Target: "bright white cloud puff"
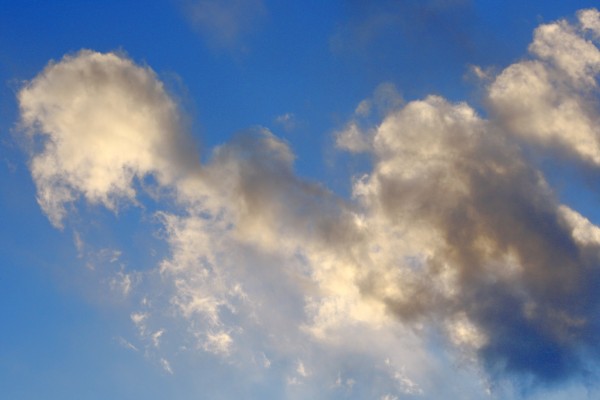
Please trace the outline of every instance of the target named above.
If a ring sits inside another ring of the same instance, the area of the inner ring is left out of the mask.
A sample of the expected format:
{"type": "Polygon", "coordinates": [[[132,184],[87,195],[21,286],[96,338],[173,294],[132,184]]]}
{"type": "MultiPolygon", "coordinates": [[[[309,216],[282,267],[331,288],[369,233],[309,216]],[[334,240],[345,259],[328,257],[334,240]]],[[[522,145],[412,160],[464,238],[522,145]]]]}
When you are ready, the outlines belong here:
{"type": "Polygon", "coordinates": [[[150,68],[137,66],[127,58],[114,53],[102,54],[85,50],[73,56],[66,56],[60,63],[50,63],[43,72],[25,86],[18,94],[23,124],[39,143],[31,161],[31,171],[38,189],[38,201],[53,223],[59,227],[65,215],[65,204],[73,201],[81,194],[91,203],[101,203],[111,209],[116,208],[116,203],[121,197],[131,200],[135,197],[134,180],[152,173],[162,185],[171,184],[196,163],[197,156],[183,130],[175,104],[150,68]]]}

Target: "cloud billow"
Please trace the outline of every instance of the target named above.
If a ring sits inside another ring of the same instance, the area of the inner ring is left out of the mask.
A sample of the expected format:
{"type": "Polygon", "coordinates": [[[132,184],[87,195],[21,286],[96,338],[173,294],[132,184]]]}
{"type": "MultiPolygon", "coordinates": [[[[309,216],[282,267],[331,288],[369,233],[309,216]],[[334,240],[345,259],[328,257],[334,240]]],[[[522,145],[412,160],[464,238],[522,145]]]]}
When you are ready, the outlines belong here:
{"type": "Polygon", "coordinates": [[[18,95],[23,125],[28,132],[41,140],[42,150],[34,154],[31,160],[31,171],[38,189],[38,201],[55,226],[60,226],[66,213],[64,205],[75,200],[80,194],[92,203],[100,203],[113,210],[119,197],[131,200],[135,197],[134,180],[152,173],[162,185],[167,185],[180,177],[197,162],[197,156],[189,139],[182,132],[183,127],[176,106],[150,68],[137,66],[125,57],[113,53],[103,54],[84,50],[73,56],[66,56],[60,63],[50,63],[43,72],[21,89],[18,95]]]}
{"type": "MultiPolygon", "coordinates": [[[[375,224],[372,231],[396,231],[402,238],[390,242],[384,254],[395,252],[423,260],[405,275],[400,273],[390,284],[389,276],[376,269],[363,285],[364,292],[382,299],[393,313],[403,319],[410,320],[432,313],[452,320],[452,315],[466,315],[482,337],[475,342],[477,350],[491,370],[531,374],[543,380],[561,379],[576,373],[578,356],[588,350],[596,351],[595,335],[597,324],[598,301],[593,293],[599,282],[598,242],[578,242],[573,236],[574,223],[592,225],[558,202],[540,173],[526,162],[517,147],[464,104],[453,105],[438,97],[430,97],[424,101],[414,102],[384,120],[373,137],[374,172],[355,183],[355,194],[364,204],[375,224]]],[[[398,268],[394,261],[383,259],[379,265],[391,270],[398,268]]],[[[390,239],[370,236],[380,244],[390,239]]]]}
{"type": "MultiPolygon", "coordinates": [[[[422,356],[427,344],[415,338],[427,325],[444,333],[449,347],[458,353],[473,354],[493,377],[509,375],[551,384],[584,375],[598,353],[600,265],[600,229],[575,210],[561,204],[540,169],[525,155],[524,147],[541,154],[558,154],[584,168],[596,168],[600,161],[596,83],[600,65],[599,37],[600,15],[596,10],[579,11],[577,23],[560,21],[538,27],[528,58],[504,69],[486,87],[487,120],[466,103],[452,103],[438,96],[402,103],[394,88],[387,85],[383,118],[375,124],[360,123],[379,97],[363,102],[346,128],[336,134],[338,148],[371,155],[372,171],[354,179],[351,199],[341,199],[322,185],[298,178],[293,169],[294,155],[288,144],[262,128],[217,147],[210,161],[201,166],[181,123],[178,109],[150,68],[137,66],[124,55],[83,51],[51,64],[18,93],[22,122],[27,134],[42,137],[42,146],[31,150],[31,167],[40,205],[56,227],[68,218],[67,205],[78,198],[116,210],[120,202],[136,202],[136,181],[152,174],[173,196],[162,200],[176,205],[158,214],[170,252],[156,268],[171,290],[169,304],[186,324],[199,349],[222,356],[267,360],[266,353],[291,360],[286,382],[293,385],[326,375],[317,351],[312,353],[313,365],[300,361],[308,342],[334,360],[359,350],[372,359],[384,359],[390,343],[406,359],[421,360],[411,378],[390,367],[395,360],[386,359],[385,373],[400,394],[426,393],[440,384],[426,378],[435,365],[422,356]],[[354,344],[385,337],[385,346],[366,345],[357,350],[354,344]],[[405,350],[411,340],[420,345],[418,350],[405,350]],[[401,331],[407,338],[390,338],[401,331]]],[[[142,328],[154,310],[149,308],[132,320],[142,328]]],[[[157,330],[156,338],[169,334],[167,330],[157,330]]]]}

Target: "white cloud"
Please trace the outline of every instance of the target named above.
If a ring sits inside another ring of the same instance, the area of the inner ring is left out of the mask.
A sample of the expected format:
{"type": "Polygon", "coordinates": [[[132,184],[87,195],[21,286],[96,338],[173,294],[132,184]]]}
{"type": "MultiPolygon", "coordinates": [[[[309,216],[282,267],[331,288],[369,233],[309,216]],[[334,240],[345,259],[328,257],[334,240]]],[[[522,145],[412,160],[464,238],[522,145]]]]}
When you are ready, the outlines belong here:
{"type": "Polygon", "coordinates": [[[230,353],[233,342],[233,340],[228,333],[223,331],[212,333],[208,333],[203,347],[207,351],[217,354],[223,355],[227,355],[230,353]]]}
{"type": "Polygon", "coordinates": [[[78,255],[79,258],[82,258],[84,254],[84,250],[85,244],[83,241],[79,232],[75,231],[73,235],[73,238],[74,242],[78,255]]]}
{"type": "Polygon", "coordinates": [[[160,363],[164,371],[171,375],[175,374],[174,373],[170,363],[167,359],[161,358],[160,361],[160,363]]]}
{"type": "Polygon", "coordinates": [[[356,383],[355,379],[350,378],[342,379],[341,373],[338,373],[337,377],[332,387],[335,388],[345,388],[349,394],[352,390],[352,389],[356,383]]]}
{"type": "Polygon", "coordinates": [[[475,65],[470,65],[469,68],[469,72],[473,75],[479,80],[484,81],[489,81],[493,76],[492,70],[489,68],[482,68],[481,66],[475,65]]]}
{"type": "MultiPolygon", "coordinates": [[[[359,153],[367,151],[370,149],[369,134],[362,131],[361,129],[355,121],[351,121],[344,129],[336,133],[336,146],[341,149],[354,153],[359,153]]],[[[362,109],[365,104],[361,102],[358,108],[362,109]]]]}
{"type": "Polygon", "coordinates": [[[375,90],[372,96],[361,101],[355,109],[354,116],[343,129],[335,133],[336,142],[336,146],[341,149],[354,153],[368,152],[371,149],[373,137],[375,133],[373,129],[364,127],[373,124],[373,117],[380,118],[400,108],[404,101],[394,85],[391,83],[387,82],[379,85],[375,90]]]}
{"type": "Polygon", "coordinates": [[[451,341],[452,340],[456,346],[465,346],[477,350],[483,347],[486,343],[487,339],[471,321],[467,317],[464,313],[461,313],[452,320],[448,321],[448,329],[451,341]]]}
{"type": "Polygon", "coordinates": [[[119,293],[126,298],[130,294],[132,289],[136,282],[136,274],[132,273],[128,273],[124,272],[124,267],[120,270],[113,274],[113,275],[109,282],[111,288],[119,293]]]}
{"type": "Polygon", "coordinates": [[[583,29],[586,30],[592,31],[595,37],[600,36],[600,12],[595,9],[586,9],[584,10],[580,10],[577,14],[580,22],[583,29]]]}
{"type": "Polygon", "coordinates": [[[307,370],[302,361],[299,361],[297,367],[296,371],[300,376],[305,378],[309,376],[310,374],[307,370]]]}
{"type": "MultiPolygon", "coordinates": [[[[600,164],[600,142],[599,119],[591,90],[596,90],[596,76],[600,70],[600,52],[594,43],[582,36],[581,26],[573,26],[564,21],[543,25],[536,29],[534,40],[530,47],[530,51],[535,58],[510,65],[490,84],[488,98],[490,106],[502,128],[524,140],[555,149],[564,154],[571,153],[571,157],[595,165],[600,164]]],[[[596,13],[589,11],[578,14],[584,27],[599,23],[600,19],[596,13]]]]}
{"type": "MultiPolygon", "coordinates": [[[[550,63],[572,80],[574,84],[583,87],[596,84],[594,77],[600,69],[600,52],[595,45],[578,34],[575,27],[564,21],[560,21],[543,25],[537,28],[534,34],[534,40],[529,48],[530,52],[541,59],[550,63]]],[[[594,20],[588,13],[584,15],[588,24],[593,26],[594,20]]]]}
{"type": "Polygon", "coordinates": [[[559,209],[560,213],[565,219],[567,224],[572,231],[573,238],[582,245],[600,245],[600,228],[592,223],[581,214],[567,206],[561,205],[559,209]]]}
{"type": "Polygon", "coordinates": [[[163,335],[165,331],[164,329],[159,329],[161,330],[158,330],[151,335],[152,342],[154,346],[158,348],[160,345],[161,336],[163,335]]]}
{"type": "Polygon", "coordinates": [[[267,369],[271,367],[271,360],[263,353],[261,353],[262,361],[262,363],[263,367],[267,369]]]}
{"type": "Polygon", "coordinates": [[[149,315],[148,313],[138,312],[133,312],[135,313],[131,313],[130,318],[131,320],[138,329],[139,330],[141,335],[145,335],[146,331],[146,319],[147,321],[149,315]]]}
{"type": "Polygon", "coordinates": [[[371,97],[360,102],[355,110],[355,114],[360,117],[368,117],[372,112],[376,112],[380,115],[383,116],[399,108],[404,102],[402,97],[393,83],[387,82],[378,85],[375,89],[371,97]]]}
{"type": "Polygon", "coordinates": [[[30,167],[38,192],[38,201],[55,226],[61,226],[66,213],[65,205],[74,201],[81,195],[90,203],[100,203],[110,209],[116,209],[120,200],[135,201],[134,181],[152,173],[161,184],[172,183],[196,164],[197,156],[187,137],[182,134],[182,127],[176,106],[150,68],[137,66],[127,58],[114,53],[102,54],[84,50],[75,55],[66,56],[59,62],[49,64],[43,72],[21,89],[18,95],[23,125],[43,148],[33,154],[30,167]]]}
{"type": "Polygon", "coordinates": [[[124,348],[137,352],[139,351],[139,349],[129,341],[122,337],[117,337],[116,340],[118,344],[124,348]]]}
{"type": "Polygon", "coordinates": [[[280,126],[287,132],[289,132],[295,129],[297,125],[297,121],[296,116],[292,113],[288,113],[290,112],[277,116],[274,120],[275,123],[280,126]]]}

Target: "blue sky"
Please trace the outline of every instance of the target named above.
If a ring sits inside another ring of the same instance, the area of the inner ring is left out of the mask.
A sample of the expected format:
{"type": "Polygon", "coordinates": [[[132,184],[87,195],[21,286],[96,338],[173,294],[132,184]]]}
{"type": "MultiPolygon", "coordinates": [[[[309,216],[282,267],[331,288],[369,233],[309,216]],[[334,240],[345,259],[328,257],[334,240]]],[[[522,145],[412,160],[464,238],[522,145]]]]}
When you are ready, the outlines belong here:
{"type": "Polygon", "coordinates": [[[600,142],[597,77],[600,72],[600,16],[593,1],[478,2],[469,0],[285,2],[260,0],[84,1],[0,1],[0,293],[0,390],[3,398],[176,399],[520,399],[596,398],[600,325],[600,226],[596,182],[600,165],[600,142]]]}

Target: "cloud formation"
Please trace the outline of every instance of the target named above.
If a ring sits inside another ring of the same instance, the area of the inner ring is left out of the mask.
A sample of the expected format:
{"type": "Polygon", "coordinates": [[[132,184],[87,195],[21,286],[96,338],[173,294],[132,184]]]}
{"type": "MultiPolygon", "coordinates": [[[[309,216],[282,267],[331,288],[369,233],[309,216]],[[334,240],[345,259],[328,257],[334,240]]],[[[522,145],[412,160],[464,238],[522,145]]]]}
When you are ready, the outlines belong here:
{"type": "MultiPolygon", "coordinates": [[[[23,127],[34,140],[30,165],[41,206],[53,224],[60,227],[68,217],[68,205],[78,198],[116,210],[119,202],[135,202],[139,182],[154,176],[165,208],[156,214],[169,252],[149,275],[159,276],[161,295],[148,294],[131,316],[148,346],[156,348],[174,337],[164,324],[183,325],[188,346],[265,372],[278,362],[282,381],[314,399],[306,382],[316,382],[331,391],[345,390],[360,397],[393,398],[402,395],[440,397],[457,377],[483,392],[485,384],[465,371],[446,372],[450,362],[429,349],[434,332],[443,333],[443,343],[456,354],[477,361],[492,377],[533,378],[536,382],[555,383],[581,376],[596,364],[600,301],[594,291],[600,284],[600,228],[558,200],[543,173],[523,149],[558,154],[580,166],[596,167],[600,160],[596,78],[600,68],[600,54],[595,42],[600,34],[600,14],[595,10],[582,10],[575,24],[563,20],[538,27],[530,49],[531,57],[510,66],[491,79],[486,91],[490,117],[484,118],[465,102],[452,103],[438,96],[403,103],[393,85],[383,85],[357,107],[354,117],[337,136],[337,146],[353,153],[369,153],[373,170],[354,179],[351,199],[340,198],[322,185],[299,178],[293,170],[294,155],[287,143],[260,127],[216,148],[207,164],[200,165],[176,105],[150,68],[137,66],[124,55],[84,51],[50,64],[18,93],[23,127]],[[378,383],[377,392],[361,392],[359,378],[366,376],[378,383]],[[359,365],[351,361],[355,356],[369,362],[359,365]]],[[[176,365],[159,355],[165,371],[176,371],[176,365]]]]}
{"type": "Polygon", "coordinates": [[[597,105],[597,75],[600,70],[600,52],[591,39],[598,36],[598,27],[594,24],[598,19],[598,12],[594,10],[583,10],[578,13],[579,23],[575,25],[570,24],[564,20],[540,26],[535,30],[533,42],[529,48],[533,58],[509,66],[498,76],[489,88],[488,95],[488,102],[497,122],[502,124],[502,128],[520,138],[546,148],[554,148],[562,154],[589,164],[596,166],[600,163],[600,150],[597,105]]]}
{"type": "Polygon", "coordinates": [[[598,304],[593,294],[599,278],[598,241],[578,242],[573,235],[579,214],[558,203],[540,172],[528,165],[516,147],[479,117],[466,104],[451,104],[438,97],[430,97],[422,101],[412,102],[399,112],[386,118],[379,127],[373,141],[373,150],[376,160],[374,172],[356,182],[354,192],[369,211],[370,232],[393,232],[381,237],[368,235],[382,249],[378,266],[387,266],[383,271],[376,269],[359,283],[364,294],[377,297],[395,314],[405,320],[417,319],[430,313],[447,319],[448,326],[456,332],[455,317],[466,318],[467,331],[453,333],[476,349],[490,370],[532,375],[542,380],[553,381],[577,372],[580,352],[597,351],[593,338],[598,323],[596,315],[598,304]]]}
{"type": "Polygon", "coordinates": [[[152,174],[160,185],[168,185],[185,175],[197,162],[197,155],[192,142],[183,134],[184,128],[175,104],[150,68],[137,66],[125,57],[114,53],[102,54],[85,50],[74,56],[66,56],[60,63],[50,63],[46,69],[20,91],[18,97],[23,124],[31,136],[37,141],[30,168],[38,190],[38,201],[55,226],[60,226],[66,214],[65,205],[74,201],[81,195],[89,202],[102,204],[114,210],[120,198],[132,200],[135,196],[134,180],[152,174]]]}

